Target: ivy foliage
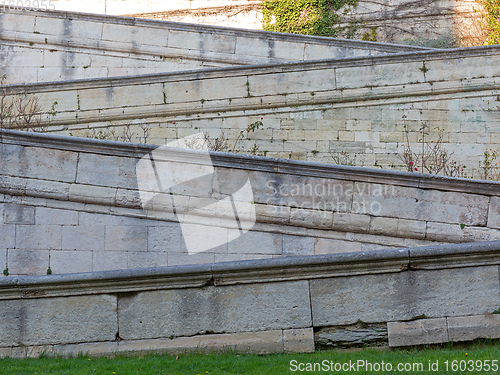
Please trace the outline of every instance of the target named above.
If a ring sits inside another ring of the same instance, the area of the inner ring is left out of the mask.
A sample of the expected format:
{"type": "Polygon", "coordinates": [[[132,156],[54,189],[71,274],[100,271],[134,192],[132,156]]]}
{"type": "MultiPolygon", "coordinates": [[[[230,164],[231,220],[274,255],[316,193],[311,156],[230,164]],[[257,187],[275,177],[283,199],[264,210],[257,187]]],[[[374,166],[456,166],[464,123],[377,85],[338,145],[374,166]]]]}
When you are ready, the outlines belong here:
{"type": "Polygon", "coordinates": [[[349,15],[358,4],[358,0],[264,0],[262,3],[263,25],[263,29],[269,31],[313,35],[336,37],[352,38],[357,30],[358,26],[357,22],[353,21],[349,15]]]}
{"type": "Polygon", "coordinates": [[[483,7],[484,11],[482,18],[487,30],[488,35],[486,44],[492,45],[496,44],[500,44],[500,0],[479,0],[480,5],[483,7]]]}

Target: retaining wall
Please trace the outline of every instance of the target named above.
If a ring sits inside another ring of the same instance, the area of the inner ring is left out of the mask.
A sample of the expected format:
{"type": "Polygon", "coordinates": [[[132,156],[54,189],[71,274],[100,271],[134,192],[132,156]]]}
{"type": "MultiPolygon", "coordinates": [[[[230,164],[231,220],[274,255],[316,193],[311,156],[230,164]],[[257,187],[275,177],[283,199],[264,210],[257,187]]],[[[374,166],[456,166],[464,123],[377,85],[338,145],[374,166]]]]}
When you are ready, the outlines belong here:
{"type": "Polygon", "coordinates": [[[312,352],[316,347],[387,346],[404,346],[473,340],[500,337],[500,319],[491,313],[500,306],[499,263],[500,247],[499,242],[383,251],[216,264],[80,274],[30,277],[12,277],[0,279],[0,312],[4,318],[0,322],[0,356],[74,355],[81,353],[92,355],[153,351],[182,352],[193,350],[235,350],[239,352],[312,352]]]}
{"type": "MultiPolygon", "coordinates": [[[[478,13],[473,10],[479,8],[477,2],[472,0],[435,0],[429,1],[387,0],[376,2],[365,1],[361,0],[353,11],[344,17],[349,21],[360,21],[359,28],[356,33],[356,38],[361,39],[364,33],[368,32],[370,37],[374,37],[380,42],[400,42],[406,39],[433,39],[453,34],[457,34],[461,37],[463,45],[480,45],[484,42],[483,35],[478,23],[478,13]],[[376,28],[373,35],[371,28],[376,28]]],[[[260,1],[230,1],[226,0],[196,1],[172,0],[167,3],[156,1],[141,2],[133,1],[89,0],[84,7],[77,1],[62,1],[56,0],[55,5],[57,10],[88,11],[94,13],[121,14],[119,15],[134,13],[136,17],[203,24],[210,24],[222,26],[232,26],[256,29],[262,28],[260,9],[260,1]]],[[[347,21],[345,26],[349,26],[347,21]]]]}
{"type": "Polygon", "coordinates": [[[336,58],[384,54],[425,49],[413,47],[315,37],[260,32],[211,26],[205,26],[68,12],[48,11],[9,10],[0,14],[0,60],[2,64],[2,75],[6,75],[8,83],[42,82],[84,78],[99,78],[187,70],[203,67],[214,67],[290,61],[300,61],[318,58],[336,58]]]}
{"type": "Polygon", "coordinates": [[[28,274],[35,275],[46,274],[49,269],[54,274],[281,257],[375,250],[379,248],[421,246],[436,243],[452,243],[500,240],[500,183],[439,177],[417,174],[219,153],[138,145],[0,130],[0,250],[1,262],[10,275],[28,274]]]}
{"type": "Polygon", "coordinates": [[[466,166],[467,175],[478,177],[477,170],[486,150],[497,149],[500,143],[499,126],[499,47],[493,46],[381,56],[232,68],[110,79],[7,87],[8,95],[16,95],[26,90],[39,98],[42,105],[47,111],[56,100],[57,115],[51,119],[50,131],[82,136],[91,127],[106,133],[108,127],[115,128],[116,134],[121,136],[124,125],[130,124],[137,141],[142,134],[140,127],[146,125],[150,128],[148,142],[160,145],[200,132],[205,132],[213,138],[223,134],[242,153],[255,152],[269,156],[334,163],[332,156],[347,152],[355,165],[398,169],[405,168],[400,158],[408,140],[414,150],[421,150],[422,127],[427,126],[427,140],[435,141],[438,137],[438,130],[442,131],[444,148],[456,154],[451,159],[466,166]],[[243,141],[235,142],[248,125],[262,120],[264,128],[251,133],[243,141]]]}

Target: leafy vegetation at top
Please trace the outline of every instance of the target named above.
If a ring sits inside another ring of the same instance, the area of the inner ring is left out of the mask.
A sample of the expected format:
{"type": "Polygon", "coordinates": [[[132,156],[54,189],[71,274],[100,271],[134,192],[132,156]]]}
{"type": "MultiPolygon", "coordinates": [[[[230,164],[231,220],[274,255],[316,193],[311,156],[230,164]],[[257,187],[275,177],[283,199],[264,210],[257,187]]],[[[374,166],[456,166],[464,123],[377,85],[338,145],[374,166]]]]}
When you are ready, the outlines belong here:
{"type": "Polygon", "coordinates": [[[353,21],[349,14],[358,5],[358,0],[264,0],[262,4],[263,25],[264,30],[270,31],[323,36],[352,38],[358,27],[357,22],[353,21]]]}
{"type": "Polygon", "coordinates": [[[486,44],[491,45],[500,44],[500,0],[477,0],[484,10],[482,14],[482,22],[487,32],[487,39],[486,44]]]}

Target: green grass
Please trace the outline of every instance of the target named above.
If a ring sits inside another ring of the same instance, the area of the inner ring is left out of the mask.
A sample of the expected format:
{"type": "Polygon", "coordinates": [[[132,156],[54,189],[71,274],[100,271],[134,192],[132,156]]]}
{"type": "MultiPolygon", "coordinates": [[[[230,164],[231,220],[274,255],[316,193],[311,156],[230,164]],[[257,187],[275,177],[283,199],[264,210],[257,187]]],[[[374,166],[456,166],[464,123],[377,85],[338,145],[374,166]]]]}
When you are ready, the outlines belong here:
{"type": "Polygon", "coordinates": [[[76,375],[80,374],[127,375],[143,374],[154,375],[166,374],[207,375],[245,374],[266,375],[303,373],[304,374],[389,374],[494,374],[500,371],[480,371],[470,368],[472,362],[461,362],[468,364],[470,371],[452,371],[451,367],[452,361],[474,361],[474,366],[487,360],[491,361],[500,359],[500,342],[479,343],[462,347],[455,347],[402,350],[390,350],[380,351],[369,349],[354,352],[338,351],[321,351],[311,354],[286,354],[259,356],[255,355],[237,355],[233,353],[214,355],[193,354],[176,356],[160,355],[150,355],[142,357],[91,358],[82,356],[70,359],[56,358],[22,359],[0,359],[0,374],[45,374],[76,375]],[[423,371],[350,371],[325,371],[309,372],[291,371],[290,361],[298,361],[295,363],[319,363],[323,361],[339,363],[355,362],[360,360],[374,364],[391,363],[395,370],[397,365],[423,363],[423,371]],[[429,363],[435,363],[439,360],[439,371],[429,371],[429,363]],[[446,371],[445,361],[449,361],[449,371],[446,371]]]}

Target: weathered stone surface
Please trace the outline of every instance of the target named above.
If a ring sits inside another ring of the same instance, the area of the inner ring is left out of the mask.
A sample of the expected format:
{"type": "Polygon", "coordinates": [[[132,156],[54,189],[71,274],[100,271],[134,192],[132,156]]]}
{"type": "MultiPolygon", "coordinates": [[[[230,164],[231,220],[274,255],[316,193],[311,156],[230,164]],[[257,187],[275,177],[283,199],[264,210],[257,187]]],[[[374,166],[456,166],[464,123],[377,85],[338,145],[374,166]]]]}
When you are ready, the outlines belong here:
{"type": "Polygon", "coordinates": [[[500,292],[497,266],[465,268],[415,272],[411,271],[394,274],[368,275],[361,277],[344,277],[310,281],[314,326],[332,326],[354,324],[359,320],[369,323],[409,320],[424,315],[428,317],[457,316],[480,314],[495,310],[500,304],[500,292]]]}
{"type": "Polygon", "coordinates": [[[228,253],[247,253],[270,254],[281,254],[283,245],[282,240],[282,235],[273,233],[249,231],[240,237],[228,243],[228,253]]]}
{"type": "Polygon", "coordinates": [[[168,223],[171,225],[165,226],[154,226],[148,228],[148,251],[159,252],[182,252],[182,235],[181,228],[179,224],[172,224],[168,223]]]}
{"type": "Polygon", "coordinates": [[[136,161],[135,159],[84,153],[81,152],[78,165],[78,176],[77,183],[82,184],[102,186],[109,187],[109,186],[125,188],[132,188],[137,187],[137,177],[135,172],[136,168],[136,161]]]}
{"type": "Polygon", "coordinates": [[[12,248],[15,246],[15,225],[6,225],[0,224],[0,248],[5,248],[3,249],[12,248]]]}
{"type": "Polygon", "coordinates": [[[116,311],[116,297],[107,295],[99,295],[97,296],[86,296],[55,298],[49,298],[2,301],[2,315],[7,318],[0,321],[1,332],[9,332],[8,336],[4,334],[0,339],[0,346],[39,345],[109,341],[113,341],[118,330],[116,311]]]}
{"type": "Polygon", "coordinates": [[[93,256],[92,251],[58,251],[51,251],[50,256],[50,264],[51,270],[53,274],[73,273],[84,272],[93,272],[93,256]]]}
{"type": "Polygon", "coordinates": [[[131,269],[136,268],[161,267],[168,266],[168,252],[146,252],[148,253],[140,252],[128,252],[127,257],[127,268],[131,269]]]}
{"type": "Polygon", "coordinates": [[[283,235],[283,249],[282,256],[301,256],[314,255],[315,243],[314,238],[310,237],[295,236],[283,235]]]}
{"type": "Polygon", "coordinates": [[[489,197],[471,194],[448,192],[433,190],[420,190],[416,188],[393,186],[392,187],[380,185],[380,194],[376,193],[376,189],[372,188],[372,194],[360,193],[355,190],[353,205],[359,208],[358,213],[370,213],[379,216],[417,220],[425,220],[443,223],[486,226],[489,197]],[[436,210],[437,205],[440,209],[436,210]]]}
{"type": "Polygon", "coordinates": [[[4,205],[4,222],[7,224],[24,224],[31,225],[35,224],[35,207],[29,206],[13,203],[8,203],[4,205]]]}
{"type": "Polygon", "coordinates": [[[69,191],[69,199],[73,201],[93,204],[108,205],[112,205],[115,203],[116,193],[116,188],[109,187],[105,187],[93,185],[71,184],[69,191]]]}
{"type": "Polygon", "coordinates": [[[76,175],[77,153],[46,148],[38,148],[34,147],[30,148],[23,147],[18,145],[4,144],[1,150],[2,167],[5,171],[9,171],[10,175],[23,177],[38,178],[43,174],[43,179],[47,180],[69,182],[75,182],[76,175]]]}
{"type": "Polygon", "coordinates": [[[494,314],[485,314],[487,315],[482,315],[459,317],[451,317],[447,318],[447,322],[449,341],[457,342],[460,341],[470,341],[482,338],[485,339],[495,339],[500,338],[500,315],[494,314]]]}
{"type": "Polygon", "coordinates": [[[148,228],[140,226],[107,226],[104,238],[105,238],[105,250],[114,251],[148,251],[148,228]]]}
{"type": "Polygon", "coordinates": [[[83,250],[99,252],[104,250],[105,234],[105,227],[97,225],[89,226],[82,225],[78,226],[66,226],[62,227],[62,249],[69,250],[83,250]]]}
{"type": "Polygon", "coordinates": [[[488,213],[488,227],[495,228],[500,228],[500,197],[491,197],[488,213]]]}
{"type": "Polygon", "coordinates": [[[388,322],[387,324],[388,330],[389,346],[394,347],[444,343],[449,341],[446,323],[446,318],[440,318],[436,319],[422,319],[410,322],[388,322]]]}
{"type": "Polygon", "coordinates": [[[215,259],[214,258],[214,254],[210,252],[195,253],[191,254],[185,253],[178,253],[173,252],[167,253],[168,261],[168,266],[200,264],[214,263],[215,259]]]}
{"type": "Polygon", "coordinates": [[[284,330],[283,333],[283,338],[284,352],[291,353],[310,353],[315,351],[315,344],[313,328],[309,328],[300,329],[284,330]]]}
{"type": "Polygon", "coordinates": [[[35,224],[40,225],[64,225],[69,226],[74,225],[78,225],[78,211],[67,210],[55,209],[44,207],[37,207],[35,214],[35,224]]]}
{"type": "Polygon", "coordinates": [[[266,330],[307,327],[311,326],[308,285],[307,281],[299,281],[273,284],[238,285],[230,287],[208,287],[201,289],[188,289],[167,291],[145,292],[132,297],[123,297],[119,299],[120,336],[126,340],[189,336],[206,332],[223,333],[261,331],[266,330]]]}
{"type": "Polygon", "coordinates": [[[322,347],[346,348],[355,347],[378,346],[386,346],[388,342],[387,324],[383,323],[379,324],[356,323],[358,324],[340,327],[327,327],[323,328],[314,334],[316,344],[322,347]]]}
{"type": "Polygon", "coordinates": [[[110,252],[106,251],[106,252],[95,251],[93,254],[93,271],[100,271],[126,269],[128,268],[128,252],[110,252]]]}
{"type": "Polygon", "coordinates": [[[200,335],[192,337],[182,337],[170,339],[135,340],[131,341],[125,340],[118,343],[118,351],[124,353],[158,351],[156,352],[182,353],[194,351],[211,352],[217,352],[232,351],[240,353],[252,353],[259,354],[278,353],[283,352],[283,333],[280,329],[275,331],[254,332],[208,335],[200,335]]]}
{"type": "Polygon", "coordinates": [[[319,255],[340,253],[357,252],[362,250],[362,246],[361,243],[341,240],[328,239],[322,238],[316,238],[314,248],[314,255],[319,255]]]}
{"type": "Polygon", "coordinates": [[[46,274],[49,264],[49,251],[45,250],[9,249],[7,259],[7,265],[9,269],[9,273],[12,275],[42,275],[46,274]]]}

